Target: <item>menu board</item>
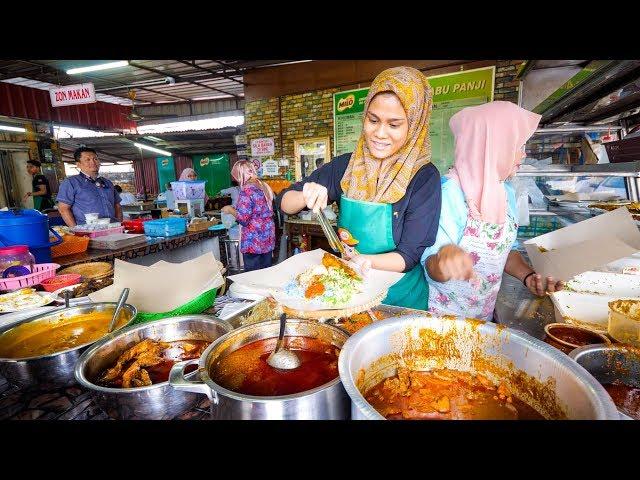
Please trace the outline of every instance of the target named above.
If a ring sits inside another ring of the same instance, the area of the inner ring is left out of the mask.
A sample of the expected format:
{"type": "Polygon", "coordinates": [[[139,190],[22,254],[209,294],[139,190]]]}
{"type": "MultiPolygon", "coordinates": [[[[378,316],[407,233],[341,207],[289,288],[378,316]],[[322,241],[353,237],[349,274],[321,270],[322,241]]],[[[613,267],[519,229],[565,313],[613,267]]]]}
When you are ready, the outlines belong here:
{"type": "MultiPolygon", "coordinates": [[[[492,101],[495,81],[495,66],[427,77],[433,89],[433,107],[430,123],[430,135],[432,147],[432,161],[443,175],[453,165],[454,139],[449,127],[449,120],[455,113],[463,108],[492,101]]],[[[354,151],[361,132],[365,101],[369,88],[334,93],[334,152],[335,156],[354,151]]]]}

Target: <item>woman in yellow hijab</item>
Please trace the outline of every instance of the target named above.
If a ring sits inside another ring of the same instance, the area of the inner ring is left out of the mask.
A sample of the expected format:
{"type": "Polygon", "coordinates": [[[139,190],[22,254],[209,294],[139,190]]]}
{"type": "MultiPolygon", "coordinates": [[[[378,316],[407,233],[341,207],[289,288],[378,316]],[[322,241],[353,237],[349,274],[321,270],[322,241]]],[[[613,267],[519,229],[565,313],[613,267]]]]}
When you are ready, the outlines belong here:
{"type": "Polygon", "coordinates": [[[441,200],[440,177],[437,169],[431,163],[431,146],[428,132],[432,103],[432,89],[423,73],[411,67],[397,67],[385,70],[374,79],[366,99],[362,133],[354,152],[336,157],[304,179],[280,194],[277,201],[283,213],[294,214],[307,207],[315,212],[335,201],[340,201],[339,236],[350,247],[356,247],[357,253],[350,258],[365,271],[369,268],[406,273],[391,289],[384,303],[412,308],[427,309],[428,288],[421,270],[420,258],[425,248],[433,244],[437,233],[441,200]]]}

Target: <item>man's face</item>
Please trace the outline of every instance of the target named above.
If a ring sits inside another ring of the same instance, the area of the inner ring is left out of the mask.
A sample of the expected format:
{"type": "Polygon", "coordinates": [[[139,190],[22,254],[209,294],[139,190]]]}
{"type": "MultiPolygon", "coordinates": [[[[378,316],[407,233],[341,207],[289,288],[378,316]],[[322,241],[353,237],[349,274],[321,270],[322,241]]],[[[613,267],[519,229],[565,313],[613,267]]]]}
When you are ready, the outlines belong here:
{"type": "Polygon", "coordinates": [[[82,152],[80,157],[77,163],[78,167],[81,171],[87,175],[92,176],[97,176],[100,168],[100,163],[96,154],[92,152],[82,152]]]}
{"type": "Polygon", "coordinates": [[[35,175],[37,172],[38,174],[38,168],[35,166],[31,164],[27,164],[26,169],[29,175],[35,175]]]}

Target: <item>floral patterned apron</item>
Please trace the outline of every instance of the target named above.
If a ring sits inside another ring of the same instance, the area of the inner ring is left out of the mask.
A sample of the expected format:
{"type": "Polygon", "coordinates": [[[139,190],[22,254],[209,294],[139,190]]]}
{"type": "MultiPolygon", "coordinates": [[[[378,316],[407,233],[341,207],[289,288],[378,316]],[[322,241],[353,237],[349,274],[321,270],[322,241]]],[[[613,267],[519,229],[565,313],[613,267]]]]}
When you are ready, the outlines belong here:
{"type": "Polygon", "coordinates": [[[471,255],[479,281],[475,282],[452,280],[444,283],[430,282],[429,297],[429,312],[440,315],[451,314],[491,321],[507,258],[517,235],[517,225],[512,216],[508,215],[504,224],[495,224],[468,217],[463,236],[458,246],[471,255]]]}

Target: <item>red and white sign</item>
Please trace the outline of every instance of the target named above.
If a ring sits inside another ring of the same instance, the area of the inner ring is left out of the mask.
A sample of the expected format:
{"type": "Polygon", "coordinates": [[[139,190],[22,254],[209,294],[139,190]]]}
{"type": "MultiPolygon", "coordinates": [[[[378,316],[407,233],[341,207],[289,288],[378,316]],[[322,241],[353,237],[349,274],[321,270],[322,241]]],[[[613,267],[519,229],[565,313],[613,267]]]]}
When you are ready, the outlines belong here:
{"type": "Polygon", "coordinates": [[[49,90],[52,106],[57,107],[92,103],[96,103],[95,91],[93,83],[85,83],[83,84],[69,85],[62,87],[49,90]]]}
{"type": "Polygon", "coordinates": [[[251,152],[252,156],[265,156],[274,155],[275,149],[275,144],[273,138],[260,138],[251,140],[251,152]]]}

